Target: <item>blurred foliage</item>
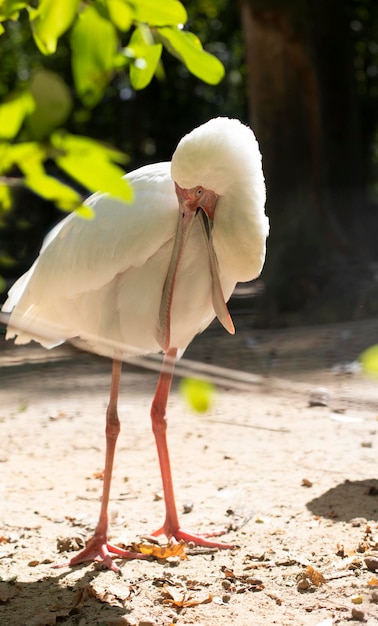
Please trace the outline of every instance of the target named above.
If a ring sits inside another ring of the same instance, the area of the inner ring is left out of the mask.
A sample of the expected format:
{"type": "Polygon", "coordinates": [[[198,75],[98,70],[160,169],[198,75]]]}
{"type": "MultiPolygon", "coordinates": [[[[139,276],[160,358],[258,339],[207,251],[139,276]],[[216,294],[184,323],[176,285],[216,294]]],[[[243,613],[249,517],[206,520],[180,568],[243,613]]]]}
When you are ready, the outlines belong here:
{"type": "MultiPolygon", "coordinates": [[[[88,192],[103,190],[127,200],[131,198],[132,191],[122,177],[128,158],[125,153],[134,153],[134,161],[150,159],[156,148],[157,140],[150,135],[156,110],[160,108],[161,94],[169,89],[174,93],[176,77],[180,75],[181,86],[193,74],[193,85],[198,85],[198,78],[214,86],[225,75],[219,47],[209,44],[209,52],[203,49],[201,42],[209,32],[208,16],[218,14],[212,2],[204,2],[198,37],[188,30],[196,28],[195,20],[189,18],[185,6],[176,0],[96,0],[86,3],[75,0],[42,0],[38,3],[12,0],[0,0],[0,273],[7,277],[17,276],[32,260],[48,227],[59,218],[56,208],[64,211],[76,209],[89,217],[89,211],[81,202],[88,192]],[[152,80],[152,92],[143,97],[143,90],[152,80]],[[110,148],[111,143],[120,149],[110,148]]],[[[170,152],[175,132],[171,127],[172,137],[167,134],[170,152]]]]}
{"type": "Polygon", "coordinates": [[[197,36],[182,29],[187,19],[186,9],[178,0],[165,0],[163,4],[152,0],[94,0],[89,5],[78,0],[40,0],[36,8],[34,2],[17,0],[1,0],[0,4],[1,40],[8,39],[12,44],[5,47],[5,70],[15,82],[13,89],[7,90],[0,108],[0,135],[2,155],[0,171],[2,185],[7,185],[7,174],[15,168],[25,176],[23,183],[41,196],[53,201],[61,209],[70,210],[80,207],[82,200],[80,194],[69,188],[65,182],[55,180],[45,172],[44,165],[49,159],[86,189],[104,191],[125,200],[130,200],[132,192],[127,183],[119,180],[123,171],[115,164],[125,162],[120,153],[91,142],[55,131],[66,123],[73,109],[72,86],[77,97],[88,111],[100,102],[109,84],[117,74],[129,75],[131,87],[135,90],[144,89],[158,71],[162,72],[160,59],[164,48],[186,65],[190,72],[211,84],[216,84],[223,78],[224,68],[218,59],[204,50],[197,36]],[[29,55],[28,25],[35,43],[43,56],[54,55],[60,38],[65,35],[65,60],[70,59],[72,71],[71,86],[56,72],[39,67],[42,59],[33,51],[29,55]],[[24,53],[17,58],[19,49],[24,53]]]}
{"type": "Polygon", "coordinates": [[[373,345],[368,348],[362,352],[359,356],[358,360],[361,365],[363,372],[368,375],[374,377],[378,377],[378,345],[373,345]]]}

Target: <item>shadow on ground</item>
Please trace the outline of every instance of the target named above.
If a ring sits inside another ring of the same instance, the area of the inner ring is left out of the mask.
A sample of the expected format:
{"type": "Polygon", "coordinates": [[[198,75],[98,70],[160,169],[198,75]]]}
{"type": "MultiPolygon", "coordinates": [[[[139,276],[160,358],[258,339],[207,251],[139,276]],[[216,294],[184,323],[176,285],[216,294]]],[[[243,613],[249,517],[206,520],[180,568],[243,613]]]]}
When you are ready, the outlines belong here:
{"type": "Polygon", "coordinates": [[[349,521],[355,518],[364,518],[367,520],[378,520],[378,479],[366,479],[359,481],[351,481],[347,480],[307,503],[307,508],[315,515],[331,518],[336,521],[349,521]]]}

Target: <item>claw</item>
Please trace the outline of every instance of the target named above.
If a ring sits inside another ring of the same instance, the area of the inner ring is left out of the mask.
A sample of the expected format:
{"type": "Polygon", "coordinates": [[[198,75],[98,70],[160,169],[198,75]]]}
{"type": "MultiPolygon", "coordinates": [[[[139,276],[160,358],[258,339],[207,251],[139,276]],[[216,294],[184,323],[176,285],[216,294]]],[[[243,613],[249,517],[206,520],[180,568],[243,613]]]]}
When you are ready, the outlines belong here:
{"type": "Polygon", "coordinates": [[[120,568],[114,563],[113,559],[118,557],[124,559],[144,559],[149,558],[145,555],[123,549],[108,543],[105,538],[96,536],[94,536],[88,543],[86,547],[78,554],[66,562],[58,564],[53,566],[54,568],[69,567],[82,563],[94,561],[103,563],[104,566],[118,574],[122,573],[120,568]]]}

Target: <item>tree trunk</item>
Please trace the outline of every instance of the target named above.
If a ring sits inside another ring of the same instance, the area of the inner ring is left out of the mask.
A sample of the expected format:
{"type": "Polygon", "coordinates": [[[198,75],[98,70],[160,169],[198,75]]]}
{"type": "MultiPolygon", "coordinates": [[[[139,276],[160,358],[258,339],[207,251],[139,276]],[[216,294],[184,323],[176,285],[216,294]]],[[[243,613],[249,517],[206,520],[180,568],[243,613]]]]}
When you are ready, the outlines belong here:
{"type": "MultiPolygon", "coordinates": [[[[271,226],[266,267],[263,274],[266,284],[266,296],[264,304],[265,322],[315,321],[320,306],[313,307],[313,302],[322,300],[332,280],[356,254],[359,242],[353,238],[356,233],[356,202],[361,200],[363,185],[363,168],[361,154],[357,100],[353,80],[353,60],[349,43],[347,18],[344,0],[318,0],[314,3],[303,0],[239,0],[248,71],[248,94],[250,119],[261,147],[268,194],[268,210],[271,226]]],[[[350,309],[356,305],[346,284],[341,287],[348,304],[338,294],[336,301],[321,306],[320,318],[338,318],[338,304],[350,309]]]]}

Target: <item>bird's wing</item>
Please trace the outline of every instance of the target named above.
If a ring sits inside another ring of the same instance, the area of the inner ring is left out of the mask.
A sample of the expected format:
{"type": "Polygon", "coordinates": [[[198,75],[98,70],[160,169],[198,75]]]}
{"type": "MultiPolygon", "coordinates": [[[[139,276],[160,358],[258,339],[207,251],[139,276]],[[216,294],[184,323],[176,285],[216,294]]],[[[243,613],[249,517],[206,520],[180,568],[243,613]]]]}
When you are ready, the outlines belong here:
{"type": "Polygon", "coordinates": [[[125,272],[128,268],[141,266],[174,236],[177,219],[177,201],[172,180],[170,176],[170,163],[161,163],[141,168],[126,176],[134,188],[134,202],[127,204],[106,195],[95,194],[86,202],[96,212],[93,220],[84,219],[73,213],[57,225],[47,236],[41,249],[40,255],[30,270],[16,282],[3,309],[10,312],[22,299],[24,311],[30,299],[31,305],[37,301],[65,297],[71,298],[78,294],[99,288],[111,282],[117,275],[125,272]]]}

